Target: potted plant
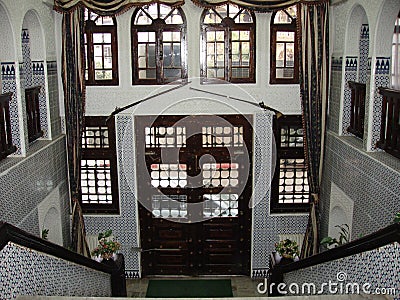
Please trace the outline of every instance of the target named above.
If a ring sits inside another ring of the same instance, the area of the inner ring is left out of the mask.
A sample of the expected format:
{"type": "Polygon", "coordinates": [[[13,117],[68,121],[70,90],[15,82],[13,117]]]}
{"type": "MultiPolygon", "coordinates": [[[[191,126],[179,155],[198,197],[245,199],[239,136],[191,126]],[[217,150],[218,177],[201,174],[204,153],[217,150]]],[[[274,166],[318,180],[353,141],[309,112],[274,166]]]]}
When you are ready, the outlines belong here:
{"type": "Polygon", "coordinates": [[[399,212],[395,214],[394,222],[396,223],[400,223],[400,212],[399,212]]]}
{"type": "Polygon", "coordinates": [[[275,262],[278,263],[282,261],[282,259],[285,259],[290,262],[296,260],[298,260],[299,252],[299,248],[298,243],[289,239],[285,239],[275,244],[276,255],[275,256],[275,262]]]}
{"type": "Polygon", "coordinates": [[[320,245],[326,248],[333,246],[335,247],[340,246],[348,242],[350,238],[349,233],[349,227],[347,224],[343,224],[341,225],[336,225],[335,227],[339,228],[339,239],[333,238],[329,236],[325,237],[321,240],[320,245]]]}
{"type": "Polygon", "coordinates": [[[113,230],[108,230],[103,233],[99,233],[98,238],[99,243],[97,247],[91,252],[91,255],[94,256],[96,260],[100,261],[104,259],[108,260],[113,257],[115,260],[116,251],[120,249],[121,245],[118,241],[116,241],[111,237],[112,231],[113,230]]]}

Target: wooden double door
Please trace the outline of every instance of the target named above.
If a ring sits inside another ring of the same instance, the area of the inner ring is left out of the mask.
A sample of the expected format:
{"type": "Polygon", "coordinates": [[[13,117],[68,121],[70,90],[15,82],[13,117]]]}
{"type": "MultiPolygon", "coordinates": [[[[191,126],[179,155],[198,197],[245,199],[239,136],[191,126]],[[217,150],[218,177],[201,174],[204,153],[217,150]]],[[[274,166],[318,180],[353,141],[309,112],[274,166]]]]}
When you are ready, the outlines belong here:
{"type": "Polygon", "coordinates": [[[250,256],[251,216],[249,205],[252,188],[252,130],[250,117],[239,115],[209,116],[187,116],[135,117],[136,136],[138,192],[141,246],[142,250],[141,261],[143,275],[220,275],[224,274],[245,275],[250,274],[250,256]]]}

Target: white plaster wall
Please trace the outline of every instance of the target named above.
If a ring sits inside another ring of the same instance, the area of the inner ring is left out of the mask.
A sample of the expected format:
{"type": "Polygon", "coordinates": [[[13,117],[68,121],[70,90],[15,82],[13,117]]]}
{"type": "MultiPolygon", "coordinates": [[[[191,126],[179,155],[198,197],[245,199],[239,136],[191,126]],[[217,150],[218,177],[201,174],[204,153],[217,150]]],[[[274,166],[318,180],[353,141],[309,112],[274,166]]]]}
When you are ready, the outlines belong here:
{"type": "MultiPolygon", "coordinates": [[[[119,86],[87,87],[86,110],[86,115],[108,115],[117,107],[122,107],[147,96],[157,90],[167,88],[160,86],[132,85],[131,54],[131,36],[130,32],[131,20],[134,8],[117,17],[119,57],[119,86]]],[[[299,85],[269,85],[269,69],[270,43],[269,28],[271,13],[262,14],[256,13],[256,84],[238,84],[239,88],[249,94],[246,99],[257,102],[264,101],[264,103],[285,113],[290,114],[301,113],[301,108],[299,94],[299,85]]],[[[203,10],[188,0],[183,7],[187,22],[187,33],[188,49],[187,53],[189,78],[197,78],[200,73],[200,17],[203,10]]],[[[200,85],[198,79],[192,79],[191,86],[197,87],[232,96],[232,85],[200,85]]],[[[151,106],[156,106],[160,109],[167,106],[161,99],[150,101],[148,114],[152,111],[151,106]]],[[[195,96],[192,90],[183,89],[179,91],[179,98],[189,98],[195,96]]],[[[61,42],[61,31],[57,30],[56,35],[59,53],[61,42]]],[[[56,16],[56,28],[61,28],[61,18],[56,16]]],[[[211,112],[220,113],[219,107],[211,108],[211,112]]],[[[181,111],[177,109],[175,113],[187,113],[186,108],[181,111]]],[[[192,106],[192,113],[197,110],[197,106],[192,106]]],[[[146,115],[146,110],[141,112],[146,115]]],[[[57,55],[61,58],[61,52],[57,55]]]]}
{"type": "MultiPolygon", "coordinates": [[[[26,13],[30,11],[34,11],[41,26],[42,34],[44,38],[44,45],[42,44],[43,49],[40,51],[45,53],[45,57],[31,57],[34,59],[45,59],[49,61],[56,60],[54,22],[54,15],[55,13],[52,8],[52,1],[48,1],[48,6],[41,0],[1,0],[0,2],[4,7],[8,14],[12,29],[13,39],[14,40],[9,42],[15,44],[14,48],[17,49],[17,60],[22,62],[21,39],[21,32],[23,28],[23,23],[26,13]]],[[[3,35],[3,26],[1,29],[3,35]]],[[[15,59],[11,60],[15,62],[15,59]]]]}
{"type": "MultiPolygon", "coordinates": [[[[369,51],[369,56],[382,56],[389,57],[391,52],[389,43],[382,43],[382,41],[389,41],[392,39],[387,37],[393,33],[386,30],[389,28],[388,23],[394,28],[394,23],[400,7],[400,1],[396,0],[349,0],[345,1],[335,1],[340,3],[331,7],[332,15],[335,27],[331,29],[330,34],[333,35],[333,53],[339,56],[344,53],[347,55],[357,55],[357,44],[349,43],[353,38],[347,29],[353,27],[361,21],[369,24],[370,32],[370,45],[372,45],[369,51]],[[359,20],[351,17],[357,14],[355,10],[365,10],[366,16],[359,20]]],[[[354,41],[358,42],[359,36],[357,36],[354,41]]]]}
{"type": "Polygon", "coordinates": [[[0,24],[1,32],[2,38],[1,36],[2,41],[0,44],[0,61],[6,62],[10,62],[15,61],[16,57],[15,43],[14,38],[13,28],[11,27],[11,23],[9,14],[7,10],[2,1],[0,1],[0,24]]]}

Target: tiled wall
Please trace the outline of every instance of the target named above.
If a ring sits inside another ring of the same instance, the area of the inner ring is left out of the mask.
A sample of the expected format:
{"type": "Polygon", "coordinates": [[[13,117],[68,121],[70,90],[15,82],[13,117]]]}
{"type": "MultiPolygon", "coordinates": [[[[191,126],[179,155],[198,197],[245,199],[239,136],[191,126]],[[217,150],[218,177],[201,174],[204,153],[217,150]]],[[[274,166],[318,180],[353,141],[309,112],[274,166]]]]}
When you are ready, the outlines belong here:
{"type": "MultiPolygon", "coordinates": [[[[341,259],[322,264],[308,268],[288,273],[284,275],[284,282],[288,286],[294,283],[301,287],[305,283],[313,283],[317,287],[317,291],[321,290],[322,283],[328,285],[329,281],[336,285],[337,290],[336,295],[344,294],[352,294],[352,289],[347,288],[348,292],[346,293],[346,285],[353,284],[358,285],[361,291],[364,284],[370,284],[369,292],[374,292],[378,287],[380,292],[393,288],[397,289],[393,299],[400,300],[400,263],[400,246],[397,242],[377,249],[341,259]]],[[[328,286],[325,286],[322,294],[334,294],[329,292],[328,286]]],[[[374,299],[372,295],[370,299],[374,299]]],[[[294,295],[290,293],[288,295],[294,295]]]]}
{"type": "Polygon", "coordinates": [[[352,226],[352,237],[356,238],[360,235],[364,235],[372,233],[377,230],[385,227],[393,221],[395,212],[398,211],[398,206],[400,202],[400,161],[384,153],[379,152],[375,153],[371,153],[365,152],[362,148],[362,141],[353,137],[343,137],[329,131],[327,135],[321,199],[322,219],[321,223],[322,231],[322,236],[326,236],[328,231],[331,182],[335,183],[354,203],[353,219],[352,226]]]}
{"type": "Polygon", "coordinates": [[[265,278],[269,269],[269,257],[271,253],[275,249],[274,244],[279,241],[278,234],[292,234],[305,233],[308,217],[304,215],[270,215],[269,211],[271,170],[272,159],[272,149],[275,145],[272,132],[272,118],[270,114],[264,113],[255,114],[254,133],[255,145],[253,163],[254,171],[253,197],[256,204],[252,210],[252,255],[251,259],[252,263],[252,272],[251,276],[254,278],[265,278]]]}
{"type": "Polygon", "coordinates": [[[341,86],[342,80],[342,75],[343,57],[332,57],[331,64],[330,87],[330,97],[328,117],[328,128],[335,132],[339,132],[339,128],[341,131],[341,126],[339,127],[340,105],[341,93],[340,88],[335,88],[341,86]]]}
{"type": "Polygon", "coordinates": [[[139,244],[139,240],[137,210],[137,202],[135,188],[136,179],[135,174],[136,165],[134,143],[134,126],[132,115],[121,115],[116,116],[117,151],[119,178],[119,187],[120,215],[114,216],[85,216],[85,223],[88,234],[96,235],[109,229],[113,230],[113,234],[122,245],[121,252],[124,254],[126,275],[127,278],[136,278],[140,276],[139,253],[132,251],[132,247],[137,247],[139,244]]]}
{"type": "Polygon", "coordinates": [[[33,153],[28,153],[28,157],[24,158],[15,157],[7,158],[0,163],[0,186],[2,187],[0,191],[0,204],[1,220],[14,225],[26,231],[38,236],[40,232],[38,221],[38,213],[37,206],[53,189],[59,189],[61,199],[59,199],[62,210],[60,213],[62,220],[65,242],[67,243],[69,239],[68,219],[69,213],[69,206],[66,167],[65,137],[61,136],[53,141],[37,141],[34,148],[30,150],[33,153]]]}
{"type": "Polygon", "coordinates": [[[101,272],[79,265],[23,247],[10,242],[0,251],[0,298],[5,300],[14,299],[19,295],[54,296],[86,296],[107,297],[111,296],[111,279],[110,274],[101,272]]]}

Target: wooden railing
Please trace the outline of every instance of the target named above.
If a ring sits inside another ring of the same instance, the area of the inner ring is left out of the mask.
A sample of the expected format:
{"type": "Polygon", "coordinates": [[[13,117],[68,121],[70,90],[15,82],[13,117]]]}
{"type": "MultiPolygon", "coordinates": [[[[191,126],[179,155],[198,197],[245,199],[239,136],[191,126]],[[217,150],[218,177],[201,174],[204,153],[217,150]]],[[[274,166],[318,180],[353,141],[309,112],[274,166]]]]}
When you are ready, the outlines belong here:
{"type": "Polygon", "coordinates": [[[39,94],[41,86],[37,86],[25,89],[26,111],[27,115],[28,135],[28,142],[32,142],[39,138],[39,137],[43,136],[43,131],[41,130],[40,117],[39,94]]]}
{"type": "Polygon", "coordinates": [[[360,138],[363,138],[364,130],[364,126],[365,104],[366,88],[366,84],[361,83],[352,81],[349,81],[348,84],[351,90],[351,106],[350,125],[346,130],[351,133],[360,138]]]}
{"type": "Polygon", "coordinates": [[[0,95],[0,161],[6,157],[10,154],[16,151],[17,149],[12,143],[12,135],[11,126],[10,113],[9,104],[11,100],[12,93],[6,93],[0,95]]]}
{"type": "Polygon", "coordinates": [[[396,223],[376,232],[340,246],[300,260],[299,261],[281,265],[274,263],[273,255],[271,255],[271,267],[268,273],[268,291],[271,291],[268,296],[282,296],[277,290],[276,287],[284,281],[283,278],[284,274],[294,271],[311,267],[347,257],[380,248],[391,243],[396,242],[400,243],[400,223],[396,223]]]}
{"type": "Polygon", "coordinates": [[[397,90],[381,87],[377,90],[383,97],[381,123],[380,139],[377,143],[377,147],[378,147],[384,150],[388,153],[400,159],[400,121],[399,117],[400,103],[400,90],[397,90]]]}
{"type": "MultiPolygon", "coordinates": [[[[10,242],[54,257],[83,266],[96,271],[107,273],[111,275],[111,291],[113,297],[126,297],[125,264],[123,254],[118,254],[118,258],[115,262],[110,260],[103,263],[99,263],[92,259],[86,257],[43,239],[28,233],[10,224],[0,221],[0,251],[10,242]]],[[[70,284],[80,284],[75,281],[70,284]]],[[[35,278],[31,278],[31,280],[35,280],[35,278]]]]}

